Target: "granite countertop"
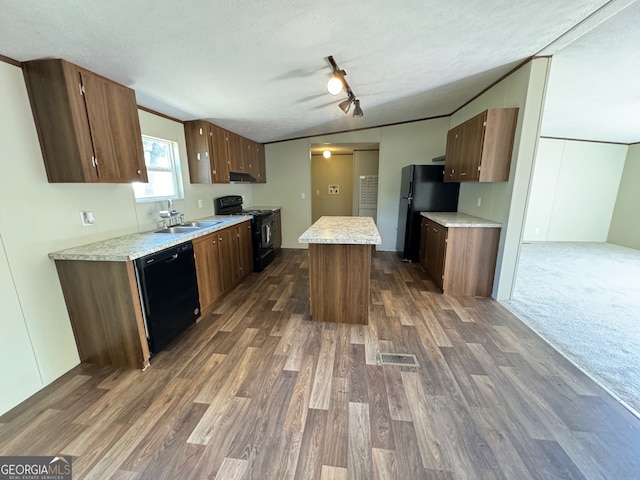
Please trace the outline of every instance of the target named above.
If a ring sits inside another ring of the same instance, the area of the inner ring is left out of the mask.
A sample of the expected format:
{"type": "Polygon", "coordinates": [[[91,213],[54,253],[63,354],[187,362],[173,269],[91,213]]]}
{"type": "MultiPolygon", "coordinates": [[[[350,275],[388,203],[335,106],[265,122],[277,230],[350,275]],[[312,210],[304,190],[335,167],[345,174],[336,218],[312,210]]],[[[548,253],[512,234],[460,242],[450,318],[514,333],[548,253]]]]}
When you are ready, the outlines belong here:
{"type": "Polygon", "coordinates": [[[501,228],[503,224],[493,221],[460,212],[421,212],[421,215],[445,227],[470,227],[493,228],[501,228]]]}
{"type": "Polygon", "coordinates": [[[281,207],[279,206],[253,206],[251,207],[245,207],[246,209],[251,210],[269,210],[274,211],[281,210],[281,207]]]}
{"type": "Polygon", "coordinates": [[[298,242],[301,243],[324,244],[365,244],[378,245],[382,243],[380,235],[372,218],[368,217],[342,216],[323,216],[299,237],[298,242]]]}
{"type": "Polygon", "coordinates": [[[154,233],[154,231],[132,234],[96,242],[50,253],[49,258],[56,260],[110,261],[124,262],[136,259],[211,233],[233,225],[241,223],[252,217],[250,216],[213,216],[197,220],[204,221],[221,221],[221,223],[213,226],[202,228],[192,232],[180,233],[154,233]]]}

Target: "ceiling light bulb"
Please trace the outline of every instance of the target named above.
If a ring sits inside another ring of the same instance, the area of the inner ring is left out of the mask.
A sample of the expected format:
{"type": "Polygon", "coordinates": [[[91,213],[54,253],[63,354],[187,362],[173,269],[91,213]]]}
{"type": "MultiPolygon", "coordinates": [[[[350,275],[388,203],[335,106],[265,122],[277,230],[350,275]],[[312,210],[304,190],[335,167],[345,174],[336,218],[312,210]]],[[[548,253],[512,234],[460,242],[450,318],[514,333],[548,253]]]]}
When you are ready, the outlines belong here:
{"type": "Polygon", "coordinates": [[[357,98],[354,103],[355,103],[355,105],[353,113],[353,117],[361,117],[363,116],[363,112],[360,106],[360,102],[357,98]]]}
{"type": "Polygon", "coordinates": [[[329,150],[324,150],[323,155],[323,157],[327,159],[331,157],[331,151],[329,150]]]}
{"type": "Polygon", "coordinates": [[[337,95],[342,91],[343,87],[343,83],[342,83],[341,79],[334,75],[329,80],[327,84],[327,88],[328,92],[332,95],[337,95]]]}

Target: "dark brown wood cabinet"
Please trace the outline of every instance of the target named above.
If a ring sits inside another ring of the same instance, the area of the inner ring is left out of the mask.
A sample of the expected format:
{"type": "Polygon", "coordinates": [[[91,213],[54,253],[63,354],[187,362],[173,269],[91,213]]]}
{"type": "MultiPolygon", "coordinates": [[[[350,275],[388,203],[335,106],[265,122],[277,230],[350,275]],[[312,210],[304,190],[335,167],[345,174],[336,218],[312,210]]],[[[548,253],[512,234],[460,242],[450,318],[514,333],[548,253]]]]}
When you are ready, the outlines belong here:
{"type": "Polygon", "coordinates": [[[184,126],[190,179],[190,183],[229,183],[229,167],[227,137],[227,132],[219,127],[202,120],[184,122],[184,126]]]}
{"type": "Polygon", "coordinates": [[[217,300],[233,288],[247,275],[252,272],[253,262],[251,236],[251,224],[249,219],[241,223],[198,238],[193,241],[201,311],[206,314],[217,300]]]}
{"type": "Polygon", "coordinates": [[[231,172],[249,173],[248,169],[245,166],[245,139],[239,135],[229,131],[227,131],[227,143],[229,163],[231,172]]]}
{"type": "Polygon", "coordinates": [[[229,172],[230,171],[226,132],[225,130],[213,124],[209,124],[211,156],[211,163],[213,183],[230,183],[229,172]]]}
{"type": "Polygon", "coordinates": [[[420,262],[439,288],[443,290],[444,294],[471,296],[490,296],[493,286],[500,232],[500,227],[446,227],[432,220],[423,218],[422,223],[421,253],[420,262]]]}
{"type": "Polygon", "coordinates": [[[253,251],[251,226],[250,222],[245,222],[235,227],[236,234],[238,241],[239,278],[243,278],[253,271],[253,251]]]}
{"type": "Polygon", "coordinates": [[[204,313],[224,292],[222,286],[219,265],[219,260],[220,254],[218,246],[218,235],[217,232],[192,240],[196,265],[196,270],[200,303],[200,308],[204,313]]]}
{"type": "Polygon", "coordinates": [[[184,123],[190,178],[191,183],[230,183],[230,172],[246,173],[252,177],[251,183],[266,183],[266,172],[264,150],[263,145],[248,139],[203,120],[195,120],[184,123]]]}
{"type": "Polygon", "coordinates": [[[282,245],[282,229],[281,212],[279,209],[273,211],[273,217],[274,221],[273,230],[273,236],[274,248],[276,252],[280,250],[282,245]]]}
{"type": "Polygon", "coordinates": [[[189,174],[191,183],[212,183],[212,172],[210,130],[208,122],[197,120],[195,121],[189,121],[184,123],[184,128],[187,152],[187,159],[189,167],[189,174]]]}
{"type": "Polygon", "coordinates": [[[23,71],[49,182],[86,182],[125,183],[134,181],[147,182],[147,173],[144,158],[135,92],[129,88],[61,59],[47,59],[23,62],[23,71]]]}
{"type": "Polygon", "coordinates": [[[444,266],[447,244],[447,228],[433,221],[423,218],[422,223],[421,250],[421,265],[427,270],[438,287],[443,289],[444,266]]]}
{"type": "Polygon", "coordinates": [[[499,108],[487,110],[450,130],[447,135],[445,170],[445,176],[444,181],[463,182],[501,182],[508,181],[518,113],[518,108],[499,108]]]}

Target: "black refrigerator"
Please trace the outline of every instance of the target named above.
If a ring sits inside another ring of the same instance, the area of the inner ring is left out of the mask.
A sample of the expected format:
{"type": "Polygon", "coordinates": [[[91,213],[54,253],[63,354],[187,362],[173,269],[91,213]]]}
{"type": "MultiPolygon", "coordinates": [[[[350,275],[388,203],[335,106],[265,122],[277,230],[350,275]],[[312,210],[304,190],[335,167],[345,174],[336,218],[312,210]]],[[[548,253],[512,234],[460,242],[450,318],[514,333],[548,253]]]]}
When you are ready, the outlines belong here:
{"type": "Polygon", "coordinates": [[[408,165],[402,169],[397,236],[397,250],[405,261],[419,261],[419,255],[421,224],[421,217],[420,212],[430,211],[437,212],[450,212],[457,211],[460,184],[456,182],[443,183],[444,165],[408,165]]]}

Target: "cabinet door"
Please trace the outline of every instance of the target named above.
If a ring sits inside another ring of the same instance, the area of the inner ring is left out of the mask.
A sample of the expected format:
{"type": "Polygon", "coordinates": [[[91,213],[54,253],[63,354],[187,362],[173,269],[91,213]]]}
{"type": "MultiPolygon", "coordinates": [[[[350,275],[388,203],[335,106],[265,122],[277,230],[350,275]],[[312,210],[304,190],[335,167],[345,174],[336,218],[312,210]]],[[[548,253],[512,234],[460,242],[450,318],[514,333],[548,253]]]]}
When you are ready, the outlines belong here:
{"type": "Polygon", "coordinates": [[[210,124],[210,142],[212,155],[213,183],[229,183],[229,173],[230,169],[229,162],[228,144],[225,130],[215,125],[210,124]]]}
{"type": "Polygon", "coordinates": [[[266,169],[265,156],[264,145],[257,143],[256,142],[255,147],[254,160],[257,164],[256,168],[257,174],[257,183],[266,183],[266,169]]]}
{"type": "Polygon", "coordinates": [[[238,247],[240,271],[240,278],[243,278],[253,270],[253,252],[252,241],[251,222],[249,221],[239,225],[237,230],[239,243],[238,242],[238,247]]]}
{"type": "Polygon", "coordinates": [[[245,172],[242,137],[232,132],[226,131],[227,140],[227,144],[229,159],[230,171],[237,172],[245,172]]]}
{"type": "Polygon", "coordinates": [[[459,149],[459,127],[455,127],[448,131],[447,135],[444,180],[445,182],[450,181],[457,181],[459,174],[460,152],[459,149]]]}
{"type": "Polygon", "coordinates": [[[274,224],[273,238],[274,244],[274,248],[277,252],[277,250],[281,249],[282,241],[282,232],[281,211],[277,210],[273,212],[274,224]]]}
{"type": "Polygon", "coordinates": [[[205,236],[193,241],[193,245],[196,264],[196,270],[201,308],[204,311],[219,298],[222,293],[222,288],[220,278],[220,270],[218,264],[218,238],[217,233],[205,236]]]}
{"type": "Polygon", "coordinates": [[[497,109],[489,109],[485,114],[484,141],[482,147],[482,156],[479,166],[479,181],[486,182],[499,182],[508,181],[515,137],[518,114],[518,108],[501,108],[497,109]]]}
{"type": "Polygon", "coordinates": [[[234,247],[235,242],[233,240],[233,229],[230,227],[217,232],[218,240],[218,262],[220,273],[222,291],[226,291],[234,285],[237,274],[236,275],[237,253],[237,248],[234,247]]]}
{"type": "Polygon", "coordinates": [[[482,157],[484,134],[486,123],[486,112],[474,117],[461,125],[461,134],[462,140],[460,144],[460,181],[477,181],[478,179],[480,162],[482,157]]]}
{"type": "Polygon", "coordinates": [[[254,142],[241,136],[242,155],[243,167],[246,172],[250,174],[253,179],[257,179],[257,170],[256,172],[257,164],[255,161],[255,149],[254,142]]]}
{"type": "Polygon", "coordinates": [[[429,222],[426,242],[426,256],[427,270],[438,287],[442,288],[443,284],[444,266],[446,252],[447,228],[435,222],[429,222]]]}
{"type": "Polygon", "coordinates": [[[99,181],[104,182],[122,182],[135,181],[148,182],[142,147],[141,134],[134,91],[128,88],[82,69],[80,73],[83,87],[84,98],[90,127],[95,159],[99,181]]]}
{"type": "Polygon", "coordinates": [[[209,134],[208,122],[200,121],[185,122],[184,126],[190,181],[192,183],[203,183],[208,184],[212,183],[209,134]]]}
{"type": "Polygon", "coordinates": [[[426,262],[427,256],[427,238],[429,222],[426,218],[422,218],[421,223],[420,247],[419,254],[419,261],[423,268],[427,268],[426,262]]]}

